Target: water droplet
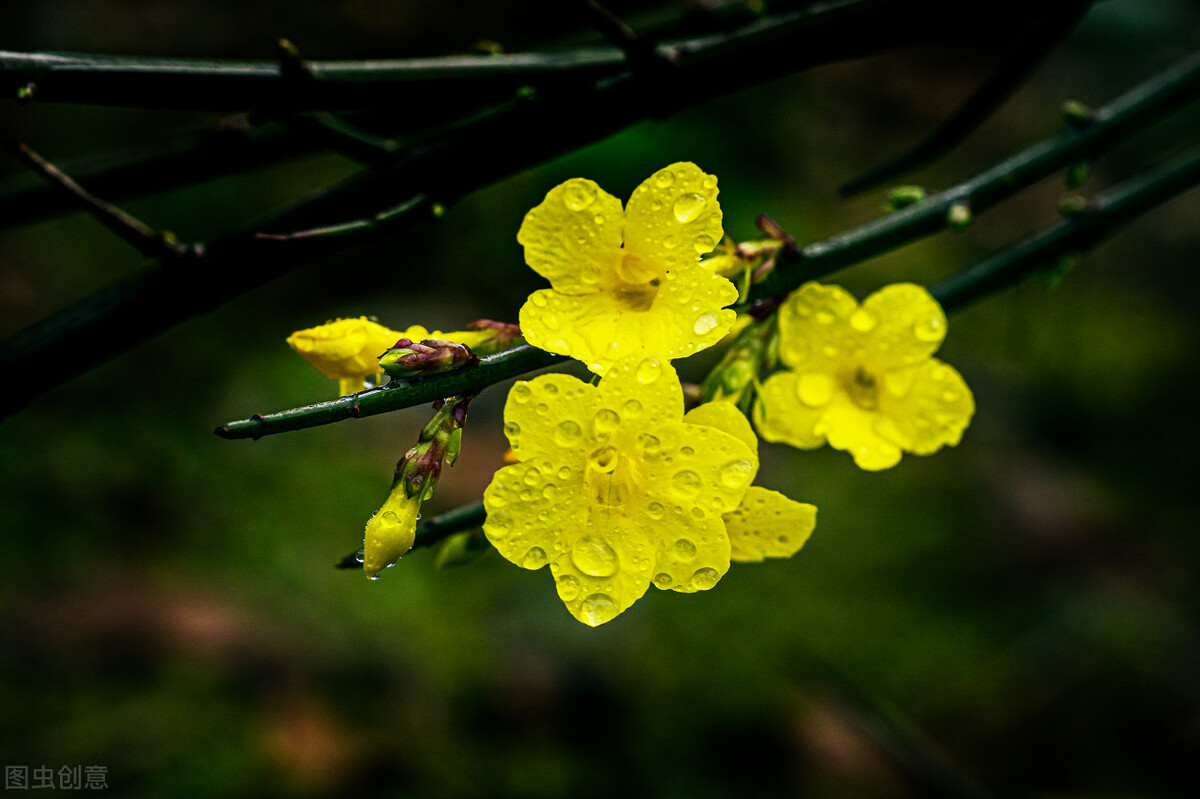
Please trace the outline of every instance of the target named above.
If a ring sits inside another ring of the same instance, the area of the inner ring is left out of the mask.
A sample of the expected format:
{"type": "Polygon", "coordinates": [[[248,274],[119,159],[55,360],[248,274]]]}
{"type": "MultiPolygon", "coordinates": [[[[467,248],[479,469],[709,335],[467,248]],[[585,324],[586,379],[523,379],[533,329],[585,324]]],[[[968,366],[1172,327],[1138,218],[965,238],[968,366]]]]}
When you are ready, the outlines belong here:
{"type": "Polygon", "coordinates": [[[545,312],[540,315],[541,322],[547,327],[553,330],[557,330],[560,326],[560,321],[556,314],[545,312]]]}
{"type": "Polygon", "coordinates": [[[930,370],[930,378],[939,382],[943,382],[950,379],[952,373],[950,367],[943,364],[941,364],[930,370]]]}
{"type": "Polygon", "coordinates": [[[535,467],[527,469],[522,478],[527,486],[535,486],[541,483],[541,476],[539,470],[535,467]]]}
{"type": "Polygon", "coordinates": [[[602,215],[598,214],[593,217],[593,221],[595,225],[599,226],[604,224],[605,219],[602,215]]]}
{"type": "Polygon", "coordinates": [[[673,578],[668,574],[664,573],[656,574],[653,579],[654,584],[660,589],[668,589],[673,582],[673,578]]]}
{"type": "Polygon", "coordinates": [[[630,399],[623,405],[623,410],[626,416],[635,418],[641,415],[643,410],[643,407],[641,402],[635,399],[630,399]]]}
{"type": "Polygon", "coordinates": [[[593,452],[589,457],[589,466],[598,472],[606,474],[615,471],[620,458],[619,452],[613,446],[607,446],[593,452]]]}
{"type": "Polygon", "coordinates": [[[943,319],[939,317],[930,317],[916,322],[913,327],[913,333],[917,339],[923,342],[930,343],[939,341],[945,336],[945,324],[943,319]]]}
{"type": "Polygon", "coordinates": [[[379,580],[380,576],[380,574],[376,573],[377,574],[370,575],[369,580],[374,581],[375,581],[379,580]]]}
{"type": "Polygon", "coordinates": [[[511,390],[509,396],[515,401],[519,403],[526,403],[531,399],[532,392],[527,382],[518,382],[511,390]]]}
{"type": "Polygon", "coordinates": [[[365,558],[365,554],[364,550],[360,550],[356,553],[355,558],[358,563],[363,563],[365,558]]]}
{"type": "Polygon", "coordinates": [[[684,446],[679,449],[679,455],[683,457],[689,457],[695,454],[695,450],[691,447],[688,446],[684,446]]]}
{"type": "Polygon", "coordinates": [[[722,468],[721,475],[722,484],[731,489],[737,489],[743,487],[753,478],[755,470],[750,461],[744,459],[731,462],[722,468]]]}
{"type": "Polygon", "coordinates": [[[715,242],[713,238],[705,234],[703,234],[695,238],[694,247],[697,253],[702,255],[713,250],[715,246],[715,242]]]}
{"type": "Polygon", "coordinates": [[[532,547],[526,554],[522,563],[523,567],[527,569],[535,569],[540,568],[548,562],[548,556],[544,549],[540,547],[532,547]]]}
{"type": "Polygon", "coordinates": [[[599,435],[606,435],[619,426],[620,422],[620,417],[616,412],[610,409],[604,408],[596,412],[593,421],[595,432],[599,435]]]}
{"type": "Polygon", "coordinates": [[[578,579],[571,575],[566,575],[557,581],[557,587],[560,597],[565,601],[572,601],[577,597],[580,591],[580,583],[578,579]]]}
{"type": "Polygon", "coordinates": [[[552,484],[548,484],[543,487],[542,493],[543,499],[551,500],[557,495],[557,487],[552,484]]]}
{"type": "Polygon", "coordinates": [[[697,506],[692,508],[691,513],[692,517],[698,520],[704,519],[706,515],[705,511],[701,508],[697,506]]]}
{"type": "Polygon", "coordinates": [[[665,509],[663,505],[656,501],[652,501],[646,505],[646,513],[652,520],[659,520],[665,515],[665,509]]]}
{"type": "Polygon", "coordinates": [[[678,492],[688,496],[692,496],[699,492],[701,482],[701,478],[695,471],[689,470],[683,470],[674,474],[671,480],[673,488],[678,492]]]}
{"type": "Polygon", "coordinates": [[[568,467],[563,466],[559,469],[557,473],[558,479],[564,481],[569,479],[572,475],[572,470],[568,467]]]}
{"type": "Polygon", "coordinates": [[[571,446],[579,440],[582,434],[582,430],[579,424],[572,420],[565,420],[556,426],[556,440],[559,445],[565,447],[571,446]]]}
{"type": "Polygon", "coordinates": [[[547,382],[542,388],[543,392],[548,395],[553,396],[557,395],[559,391],[559,387],[555,383],[551,382],[547,382]]]}
{"type": "Polygon", "coordinates": [[[645,358],[639,365],[636,370],[636,377],[641,383],[648,384],[655,382],[661,377],[663,371],[662,366],[659,360],[655,358],[645,358]]]}
{"type": "Polygon", "coordinates": [[[675,556],[681,560],[690,560],[694,558],[697,552],[695,544],[691,540],[685,539],[679,539],[674,543],[673,548],[675,556]]]}
{"type": "Polygon", "coordinates": [[[504,425],[504,432],[510,441],[511,442],[514,438],[519,436],[521,432],[520,426],[515,422],[509,422],[504,425]]]}
{"type": "Polygon", "coordinates": [[[530,295],[529,299],[532,304],[538,307],[545,307],[548,303],[548,302],[545,296],[539,293],[535,293],[530,295]]]}
{"type": "Polygon", "coordinates": [[[711,311],[703,314],[696,318],[693,327],[694,332],[698,335],[704,335],[716,328],[719,322],[719,318],[716,313],[711,311]]]}
{"type": "Polygon", "coordinates": [[[820,311],[816,313],[815,318],[817,323],[823,325],[829,325],[833,323],[835,318],[833,314],[827,311],[820,311]]]}
{"type": "Polygon", "coordinates": [[[849,321],[853,328],[861,332],[868,332],[874,328],[877,322],[874,316],[865,310],[860,308],[851,315],[849,321]]]}
{"type": "Polygon", "coordinates": [[[607,622],[620,613],[619,605],[611,597],[601,594],[593,594],[584,600],[581,607],[581,612],[587,624],[594,626],[607,622]]]}
{"type": "Polygon", "coordinates": [[[719,574],[714,568],[707,567],[696,570],[691,579],[691,586],[698,590],[706,590],[710,589],[716,585],[720,578],[719,574]]]}
{"type": "Polygon", "coordinates": [[[667,188],[674,184],[676,177],[674,173],[668,169],[663,169],[656,174],[655,179],[655,184],[658,188],[663,189],[667,188]]]}
{"type": "Polygon", "coordinates": [[[572,545],[571,558],[573,563],[582,573],[595,577],[608,577],[616,574],[619,569],[619,559],[617,554],[609,544],[601,537],[590,535],[586,535],[572,545]]]}
{"type": "Polygon", "coordinates": [[[944,401],[951,403],[955,402],[959,399],[960,395],[958,392],[948,390],[944,392],[942,396],[944,401]]]}
{"type": "Polygon", "coordinates": [[[598,282],[600,278],[600,272],[598,268],[590,266],[583,269],[580,275],[581,281],[588,284],[594,284],[598,282]]]}
{"type": "Polygon", "coordinates": [[[796,385],[796,395],[801,402],[811,407],[821,407],[827,404],[832,398],[834,390],[834,381],[832,376],[824,373],[804,373],[798,379],[796,385]]]}
{"type": "Polygon", "coordinates": [[[643,458],[654,458],[661,454],[661,440],[655,436],[646,434],[641,440],[642,452],[643,458]]]}
{"type": "Polygon", "coordinates": [[[546,415],[549,411],[549,405],[546,403],[540,403],[535,408],[536,412],[540,415],[546,415]]]}
{"type": "Polygon", "coordinates": [[[591,181],[576,178],[565,183],[563,194],[563,202],[570,211],[580,211],[591,205],[597,197],[597,187],[591,181]]]}
{"type": "Polygon", "coordinates": [[[704,197],[694,193],[683,194],[675,200],[673,207],[674,216],[681,223],[689,223],[698,217],[703,211],[707,203],[704,197]]]}
{"type": "Polygon", "coordinates": [[[677,238],[673,235],[669,235],[664,238],[662,243],[664,248],[669,249],[674,249],[677,245],[677,238]]]}

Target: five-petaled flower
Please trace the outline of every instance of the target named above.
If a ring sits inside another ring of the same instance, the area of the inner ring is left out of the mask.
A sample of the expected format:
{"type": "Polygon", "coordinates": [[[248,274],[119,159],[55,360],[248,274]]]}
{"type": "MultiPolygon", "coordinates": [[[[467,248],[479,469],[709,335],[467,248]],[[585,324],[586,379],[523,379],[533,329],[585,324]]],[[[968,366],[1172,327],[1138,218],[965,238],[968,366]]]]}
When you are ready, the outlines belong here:
{"type": "Polygon", "coordinates": [[[687,593],[712,588],[728,570],[731,558],[751,560],[795,552],[811,530],[814,510],[762,489],[747,492],[758,466],[753,432],[743,416],[730,403],[711,403],[684,415],[682,389],[674,369],[654,356],[636,355],[614,363],[597,386],[567,375],[549,374],[515,384],[505,406],[505,432],[520,463],[499,469],[484,494],[486,535],[502,556],[528,570],[550,565],[560,597],[574,617],[593,627],[611,620],[643,595],[649,585],[687,593]],[[785,524],[770,529],[755,522],[766,515],[785,524]],[[745,538],[733,553],[726,521],[730,529],[745,538]]]}
{"type": "Polygon", "coordinates": [[[861,305],[842,288],[809,282],[790,295],[779,311],[779,356],[788,369],[775,373],[761,385],[754,421],[762,437],[808,450],[825,444],[850,452],[859,467],[869,470],[887,469],[898,462],[903,451],[924,455],[958,443],[974,412],[974,399],[958,371],[931,356],[941,344],[947,327],[944,311],[924,288],[911,284],[891,284],[868,297],[861,305]]]}
{"type": "Polygon", "coordinates": [[[520,311],[520,326],[529,344],[583,361],[592,371],[602,375],[617,359],[640,352],[664,360],[686,357],[719,341],[735,320],[734,312],[726,308],[739,297],[734,284],[699,262],[700,256],[711,251],[723,236],[716,178],[687,161],[660,170],[636,188],[626,207],[591,180],[576,177],[550,190],[544,201],[527,214],[517,236],[530,267],[550,281],[553,288],[534,292],[520,311]]]}

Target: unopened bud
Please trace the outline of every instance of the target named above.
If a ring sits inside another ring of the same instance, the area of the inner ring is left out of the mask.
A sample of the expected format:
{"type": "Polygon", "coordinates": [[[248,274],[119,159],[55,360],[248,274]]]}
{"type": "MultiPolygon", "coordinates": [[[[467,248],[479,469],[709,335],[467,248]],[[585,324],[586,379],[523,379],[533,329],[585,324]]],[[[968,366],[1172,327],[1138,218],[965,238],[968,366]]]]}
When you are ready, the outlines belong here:
{"type": "Polygon", "coordinates": [[[888,192],[882,209],[884,213],[890,213],[921,201],[926,198],[926,191],[924,187],[917,185],[905,185],[892,188],[888,192]]]}
{"type": "Polygon", "coordinates": [[[972,223],[973,217],[970,206],[967,202],[957,202],[952,205],[947,213],[947,223],[950,228],[956,230],[965,228],[972,223]]]}
{"type": "Polygon", "coordinates": [[[464,345],[437,339],[426,339],[419,343],[406,339],[400,339],[395,346],[386,351],[379,359],[380,368],[389,376],[398,378],[421,377],[453,370],[477,362],[478,358],[464,345]]]}

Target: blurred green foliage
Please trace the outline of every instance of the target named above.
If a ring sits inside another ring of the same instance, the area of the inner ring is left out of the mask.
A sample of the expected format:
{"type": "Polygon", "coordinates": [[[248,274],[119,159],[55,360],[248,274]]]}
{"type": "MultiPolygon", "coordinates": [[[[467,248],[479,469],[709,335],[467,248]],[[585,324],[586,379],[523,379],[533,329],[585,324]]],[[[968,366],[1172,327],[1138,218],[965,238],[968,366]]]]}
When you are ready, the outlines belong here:
{"type": "MultiPolygon", "coordinates": [[[[978,416],[960,446],[877,475],[859,472],[844,453],[764,446],[761,482],[821,508],[813,540],[790,562],[735,566],[714,591],[688,596],[654,592],[609,626],[589,630],[564,612],[547,574],[519,571],[490,552],[468,567],[434,571],[432,551],[414,551],[374,584],[330,566],[360,542],[363,523],[386,495],[394,462],[412,443],[428,415],[420,409],[248,442],[223,442],[209,432],[223,421],[330,397],[331,386],[283,344],[287,333],[341,315],[375,314],[387,324],[453,328],[480,316],[511,320],[526,294],[540,285],[513,238],[523,215],[555,183],[582,174],[621,197],[660,165],[690,159],[720,177],[727,232],[748,238],[756,215],[767,212],[803,243],[872,219],[883,194],[836,202],[838,182],[919,138],[989,71],[1013,31],[982,31],[976,41],[931,43],[790,78],[646,125],[473,195],[421,230],[353,249],[294,273],[53,390],[0,427],[0,760],[9,765],[105,764],[111,792],[123,796],[662,796],[932,796],[900,752],[911,745],[1003,796],[1193,796],[1200,753],[1200,679],[1195,397],[1198,203],[1195,192],[1157,210],[1077,265],[1055,291],[1036,280],[956,314],[940,356],[961,370],[977,396],[978,416]]],[[[555,3],[390,4],[348,0],[321,8],[283,4],[49,1],[0,9],[3,48],[263,58],[284,34],[314,57],[416,56],[462,51],[484,37],[520,50],[580,32],[583,18],[555,3]]],[[[1196,46],[1200,15],[1192,3],[1113,0],[1100,4],[1024,90],[956,153],[904,180],[940,189],[1055,130],[1063,98],[1099,103],[1196,46]]],[[[136,255],[80,214],[0,234],[0,333],[7,334],[140,267],[136,255]]],[[[224,179],[127,205],[150,223],[195,239],[276,207],[356,169],[338,156],[316,156],[251,175],[224,179]]],[[[979,218],[969,230],[935,237],[836,276],[859,296],[896,279],[931,283],[1052,219],[1062,187],[1048,183],[979,218]]],[[[3,104],[0,127],[63,161],[206,121],[190,114],[3,104]]],[[[476,500],[502,458],[501,386],[474,402],[458,466],[444,474],[432,512],[476,500]]],[[[1197,122],[1194,110],[1143,135],[1096,164],[1084,191],[1098,189],[1163,156],[1197,122]]]]}

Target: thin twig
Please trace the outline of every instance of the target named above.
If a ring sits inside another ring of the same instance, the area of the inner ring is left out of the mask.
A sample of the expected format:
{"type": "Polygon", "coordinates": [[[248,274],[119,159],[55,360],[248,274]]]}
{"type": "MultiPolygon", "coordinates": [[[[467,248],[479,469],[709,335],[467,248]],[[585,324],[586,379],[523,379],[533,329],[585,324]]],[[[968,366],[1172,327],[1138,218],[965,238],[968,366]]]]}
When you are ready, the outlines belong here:
{"type": "Polygon", "coordinates": [[[838,190],[844,196],[853,196],[931,161],[957,146],[982,124],[1026,81],[1049,54],[1078,24],[1096,0],[1077,0],[1073,3],[1052,8],[1052,15],[1037,24],[1027,37],[962,105],[947,118],[929,135],[912,148],[868,170],[844,183],[838,190]]]}
{"type": "Polygon", "coordinates": [[[524,344],[509,350],[480,359],[477,365],[417,380],[394,379],[382,387],[367,390],[330,401],[265,415],[259,414],[218,427],[214,432],[220,437],[228,439],[255,439],[268,435],[327,424],[350,418],[358,418],[420,405],[451,396],[477,393],[491,385],[516,376],[564,362],[566,358],[524,344]]]}
{"type": "Polygon", "coordinates": [[[185,245],[175,240],[170,234],[157,231],[118,207],[96,197],[81,186],[69,176],[22,142],[14,141],[6,143],[10,151],[47,181],[75,199],[79,205],[102,224],[147,257],[172,261],[196,257],[203,251],[195,245],[185,245]]]}
{"type": "Polygon", "coordinates": [[[853,265],[950,226],[953,207],[966,203],[975,215],[1052,174],[1100,152],[1170,112],[1200,98],[1200,51],[1124,94],[1094,114],[1094,122],[1083,127],[1072,127],[1039,143],[953,187],[852,230],[799,249],[793,253],[781,252],[775,272],[752,287],[748,302],[786,295],[808,280],[820,278],[846,266],[853,265]]]}

